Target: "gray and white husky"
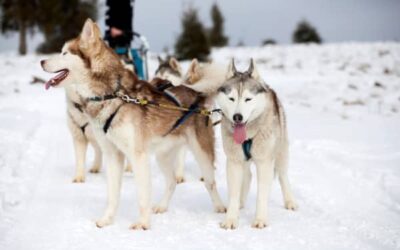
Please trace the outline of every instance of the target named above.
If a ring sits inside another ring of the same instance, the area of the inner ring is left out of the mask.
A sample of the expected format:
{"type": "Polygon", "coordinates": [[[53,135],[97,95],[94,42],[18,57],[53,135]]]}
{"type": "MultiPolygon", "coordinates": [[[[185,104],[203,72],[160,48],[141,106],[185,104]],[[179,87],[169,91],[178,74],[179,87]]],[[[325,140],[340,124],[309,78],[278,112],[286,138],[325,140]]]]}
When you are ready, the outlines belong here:
{"type": "Polygon", "coordinates": [[[212,69],[212,65],[200,65],[194,60],[190,66],[186,78],[186,85],[213,97],[217,104],[221,108],[223,115],[221,123],[221,128],[223,143],[223,147],[227,157],[227,178],[229,193],[229,201],[227,214],[225,220],[220,224],[223,229],[235,229],[238,225],[239,209],[244,206],[249,189],[251,178],[250,165],[255,162],[257,173],[258,188],[257,195],[256,216],[251,226],[257,228],[264,228],[268,221],[268,209],[267,205],[274,173],[278,175],[286,208],[290,210],[298,209],[288,181],[288,140],[285,115],[284,110],[275,92],[261,78],[252,60],[249,69],[244,72],[237,72],[233,59],[223,80],[221,74],[212,69]],[[210,81],[210,77],[215,79],[210,81]]]}

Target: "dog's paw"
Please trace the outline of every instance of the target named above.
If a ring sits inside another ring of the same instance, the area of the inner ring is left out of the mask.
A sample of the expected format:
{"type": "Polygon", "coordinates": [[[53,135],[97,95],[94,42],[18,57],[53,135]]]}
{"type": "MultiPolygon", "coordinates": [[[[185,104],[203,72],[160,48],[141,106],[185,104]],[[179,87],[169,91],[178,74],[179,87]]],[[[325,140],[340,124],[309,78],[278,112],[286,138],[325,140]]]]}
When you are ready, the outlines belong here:
{"type": "Polygon", "coordinates": [[[148,223],[144,223],[138,222],[139,223],[135,223],[130,226],[130,229],[135,230],[146,230],[150,229],[150,227],[148,223]]]}
{"type": "Polygon", "coordinates": [[[102,218],[96,221],[96,225],[98,228],[102,228],[111,224],[112,224],[112,219],[108,218],[102,218]]]}
{"type": "Polygon", "coordinates": [[[185,182],[185,180],[183,176],[176,176],[176,182],[177,184],[181,184],[181,183],[185,182]]]}
{"type": "Polygon", "coordinates": [[[224,229],[236,229],[238,225],[238,219],[224,219],[226,220],[220,223],[220,227],[224,229]]]}
{"type": "Polygon", "coordinates": [[[294,211],[298,209],[298,205],[292,200],[287,201],[285,203],[285,207],[286,209],[294,211]]]}
{"type": "Polygon", "coordinates": [[[215,206],[214,211],[217,213],[226,213],[227,210],[225,206],[221,205],[216,207],[215,206]]]}
{"type": "Polygon", "coordinates": [[[85,181],[85,177],[83,176],[75,176],[73,180],[73,183],[84,183],[85,181]]]}
{"type": "Polygon", "coordinates": [[[262,219],[255,219],[252,224],[253,229],[254,228],[261,229],[266,227],[267,225],[267,224],[266,220],[262,219]]]}
{"type": "Polygon", "coordinates": [[[100,172],[100,167],[98,166],[94,166],[88,171],[91,173],[96,174],[100,172]]]}
{"type": "Polygon", "coordinates": [[[155,205],[157,206],[154,206],[152,210],[153,210],[153,213],[158,214],[159,214],[163,213],[167,211],[167,207],[165,206],[159,205],[155,205]]]}

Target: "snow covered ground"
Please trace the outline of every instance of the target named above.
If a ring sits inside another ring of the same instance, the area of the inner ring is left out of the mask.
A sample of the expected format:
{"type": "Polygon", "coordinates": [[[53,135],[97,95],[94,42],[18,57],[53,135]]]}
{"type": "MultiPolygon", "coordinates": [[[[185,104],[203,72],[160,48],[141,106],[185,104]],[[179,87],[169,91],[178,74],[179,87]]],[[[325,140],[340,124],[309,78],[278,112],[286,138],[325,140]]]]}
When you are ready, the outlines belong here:
{"type": "MultiPolygon", "coordinates": [[[[213,51],[213,59],[223,62],[234,56],[240,69],[246,69],[249,57],[254,57],[259,64],[260,71],[270,85],[276,89],[287,111],[290,140],[290,178],[300,209],[294,213],[284,209],[278,183],[275,182],[270,204],[270,226],[262,231],[249,227],[255,212],[256,187],[254,179],[246,208],[241,211],[240,226],[236,231],[224,231],[218,225],[224,215],[213,213],[210,200],[202,183],[198,181],[199,171],[191,156],[186,161],[186,182],[178,186],[167,213],[153,216],[151,231],[132,231],[128,228],[138,215],[133,175],[125,174],[119,212],[114,225],[101,229],[96,228],[94,221],[102,214],[106,200],[106,186],[104,170],[99,174],[88,174],[85,184],[71,183],[74,170],[72,144],[66,125],[64,95],[61,89],[46,91],[41,84],[29,84],[33,76],[49,78],[39,67],[40,56],[33,55],[18,57],[13,54],[0,54],[0,249],[220,249],[400,249],[400,43],[383,43],[379,44],[338,44],[319,46],[281,46],[258,48],[228,48],[213,51]]],[[[222,197],[227,200],[224,154],[218,139],[217,184],[222,197]]],[[[163,179],[157,166],[152,163],[153,201],[160,199],[163,187],[163,179]]],[[[156,67],[156,60],[151,60],[151,71],[156,67]]]]}

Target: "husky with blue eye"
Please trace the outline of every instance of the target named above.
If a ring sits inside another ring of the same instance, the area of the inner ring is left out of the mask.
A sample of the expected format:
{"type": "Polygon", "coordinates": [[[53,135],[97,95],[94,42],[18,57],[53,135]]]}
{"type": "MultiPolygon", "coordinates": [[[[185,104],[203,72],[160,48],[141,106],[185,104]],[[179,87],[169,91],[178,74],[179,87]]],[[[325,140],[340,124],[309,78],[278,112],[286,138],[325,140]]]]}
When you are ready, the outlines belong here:
{"type": "Polygon", "coordinates": [[[221,123],[223,146],[227,159],[227,178],[229,193],[229,202],[226,217],[220,226],[226,229],[235,229],[238,225],[239,209],[244,206],[249,189],[251,178],[250,166],[253,162],[256,167],[258,188],[257,195],[256,216],[251,226],[257,228],[263,228],[267,226],[268,220],[268,209],[267,204],[273,179],[274,173],[278,175],[283,194],[285,207],[290,210],[296,210],[297,206],[288,181],[288,141],[286,123],[284,110],[275,92],[261,78],[252,59],[248,71],[242,72],[237,71],[233,59],[223,77],[222,72],[211,65],[199,65],[195,59],[190,66],[186,78],[185,85],[206,94],[216,101],[217,105],[221,108],[223,115],[221,123]]]}

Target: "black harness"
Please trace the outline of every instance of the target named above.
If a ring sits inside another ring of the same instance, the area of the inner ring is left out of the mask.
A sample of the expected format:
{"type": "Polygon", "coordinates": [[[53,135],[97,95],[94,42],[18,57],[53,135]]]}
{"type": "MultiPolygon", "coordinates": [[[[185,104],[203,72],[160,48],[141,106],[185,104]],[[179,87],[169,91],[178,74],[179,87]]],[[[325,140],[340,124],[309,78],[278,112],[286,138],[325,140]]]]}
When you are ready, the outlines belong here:
{"type": "Polygon", "coordinates": [[[181,106],[181,104],[174,96],[169,93],[164,90],[166,90],[171,87],[173,87],[173,84],[169,81],[166,80],[166,81],[161,84],[158,86],[157,87],[157,91],[158,91],[163,95],[169,100],[173,102],[176,106],[181,106]]]}
{"type": "Polygon", "coordinates": [[[249,139],[245,141],[241,144],[242,148],[246,161],[250,160],[252,158],[251,151],[251,150],[253,139],[249,139]]]}
{"type": "MultiPolygon", "coordinates": [[[[73,118],[71,114],[69,112],[69,115],[72,120],[81,130],[84,135],[85,133],[85,128],[87,127],[88,123],[83,124],[85,125],[79,126],[79,125],[73,118]]],[[[83,113],[83,110],[81,105],[77,103],[73,102],[74,107],[81,113],[83,113]]]]}
{"type": "MultiPolygon", "coordinates": [[[[165,135],[167,135],[184,123],[188,118],[194,114],[199,111],[199,100],[196,100],[190,107],[188,111],[184,112],[182,116],[177,120],[173,126],[165,135]]],[[[120,97],[117,93],[121,90],[121,83],[119,78],[117,82],[117,87],[113,94],[110,94],[102,96],[96,96],[85,99],[90,102],[99,102],[114,99],[120,97]]],[[[167,92],[165,90],[173,86],[171,82],[165,81],[157,87],[157,91],[161,92],[165,97],[179,107],[181,106],[180,102],[173,96],[167,92]]],[[[111,125],[113,120],[120,109],[125,103],[123,103],[107,118],[104,124],[103,129],[103,133],[107,133],[111,125]]],[[[82,113],[82,107],[78,104],[74,104],[80,107],[76,106],[82,113]]],[[[86,127],[87,124],[83,125],[86,127]]],[[[84,132],[84,127],[83,130],[84,132]]]]}
{"type": "MultiPolygon", "coordinates": [[[[99,102],[113,99],[118,98],[117,92],[118,93],[121,89],[121,80],[119,77],[117,82],[117,86],[116,90],[111,94],[109,94],[102,96],[98,96],[90,97],[86,99],[89,102],[99,102]]],[[[103,129],[104,133],[107,133],[110,127],[113,120],[117,113],[124,103],[123,103],[107,118],[103,126],[103,129]]]]}

